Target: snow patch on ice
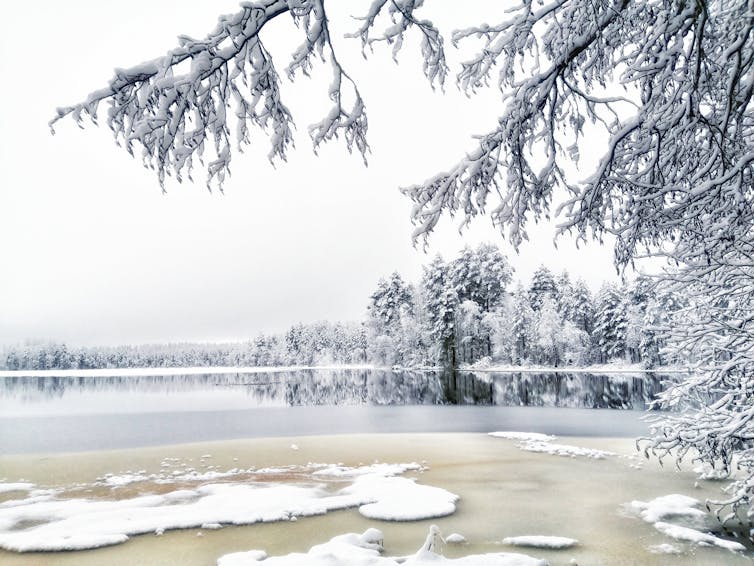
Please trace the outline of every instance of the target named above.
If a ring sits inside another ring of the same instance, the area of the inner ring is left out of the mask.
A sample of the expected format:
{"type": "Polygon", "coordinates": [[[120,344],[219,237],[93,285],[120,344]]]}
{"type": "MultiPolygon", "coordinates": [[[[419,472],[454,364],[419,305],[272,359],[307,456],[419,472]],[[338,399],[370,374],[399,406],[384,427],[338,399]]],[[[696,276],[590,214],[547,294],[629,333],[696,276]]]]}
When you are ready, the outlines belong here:
{"type": "Polygon", "coordinates": [[[467,539],[462,535],[458,533],[453,533],[445,537],[445,542],[449,544],[463,544],[467,542],[467,539]]]}
{"type": "Polygon", "coordinates": [[[689,542],[704,546],[715,546],[733,551],[741,551],[745,548],[741,543],[720,538],[701,530],[709,530],[714,524],[710,514],[701,509],[702,503],[694,498],[679,494],[672,494],[656,498],[648,502],[636,501],[626,504],[625,508],[653,526],[661,533],[676,540],[689,542]]]}
{"type": "Polygon", "coordinates": [[[358,477],[352,486],[343,489],[342,493],[351,495],[363,499],[374,500],[359,507],[360,514],[368,518],[389,521],[414,521],[450,515],[455,512],[459,496],[441,488],[417,484],[414,480],[401,477],[387,477],[371,474],[358,477]]]}
{"type": "Polygon", "coordinates": [[[421,471],[423,467],[416,463],[395,464],[379,463],[370,465],[353,468],[340,465],[327,465],[313,472],[313,476],[330,476],[344,478],[351,478],[371,474],[377,474],[383,476],[393,476],[402,474],[408,471],[421,471]]]}
{"type": "Polygon", "coordinates": [[[250,550],[252,551],[232,553],[225,555],[219,558],[217,562],[217,566],[243,566],[252,562],[256,562],[267,558],[267,554],[265,552],[257,550],[250,550]]]}
{"type": "MultiPolygon", "coordinates": [[[[453,513],[458,496],[440,488],[418,484],[415,480],[394,476],[405,471],[419,469],[418,464],[377,464],[351,469],[340,466],[325,466],[325,470],[337,470],[338,478],[347,478],[353,482],[335,493],[324,485],[294,485],[268,482],[255,484],[229,483],[202,485],[192,489],[182,489],[159,495],[147,495],[116,500],[58,499],[53,492],[43,497],[28,497],[0,507],[0,548],[20,552],[66,550],[93,548],[126,542],[129,536],[147,533],[162,534],[165,530],[193,528],[212,529],[228,525],[246,525],[261,522],[286,521],[342,509],[358,507],[363,515],[375,519],[405,521],[444,516],[453,513]]],[[[100,479],[114,489],[134,479],[134,473],[128,477],[110,475],[100,479]]],[[[305,478],[314,479],[313,467],[295,468],[306,473],[305,478]]],[[[193,473],[185,476],[195,479],[207,476],[193,473]]],[[[249,471],[232,470],[221,474],[229,474],[249,471]]],[[[170,477],[174,482],[183,473],[170,477]]],[[[160,483],[161,475],[152,480],[160,483]]]]}
{"type": "Polygon", "coordinates": [[[679,494],[672,494],[659,497],[647,502],[633,501],[627,504],[627,508],[632,511],[645,521],[651,523],[673,520],[682,522],[686,526],[703,528],[709,526],[709,514],[703,510],[701,502],[695,498],[679,494]]]}
{"type": "Polygon", "coordinates": [[[5,493],[17,491],[31,491],[35,486],[35,484],[27,482],[0,482],[0,493],[5,493]]]}
{"type": "Polygon", "coordinates": [[[682,554],[682,550],[678,546],[671,544],[665,543],[656,545],[652,545],[648,547],[649,552],[656,554],[668,554],[675,555],[682,554]]]}
{"type": "Polygon", "coordinates": [[[515,546],[520,546],[550,549],[563,549],[570,548],[579,544],[578,540],[572,538],[556,536],[526,535],[526,536],[507,537],[502,540],[503,544],[515,546]]]}
{"type": "Polygon", "coordinates": [[[525,451],[575,458],[578,457],[584,457],[592,459],[604,459],[610,456],[615,456],[615,453],[606,451],[562,444],[555,444],[550,442],[532,441],[527,441],[519,444],[519,448],[525,451]]]}
{"type": "Polygon", "coordinates": [[[488,433],[489,436],[497,438],[525,441],[547,441],[556,440],[555,436],[532,432],[504,431],[497,431],[488,433]]]}
{"type": "Polygon", "coordinates": [[[135,483],[148,481],[152,478],[144,473],[127,473],[118,475],[110,474],[97,478],[97,482],[101,485],[112,487],[121,487],[135,483]]]}
{"type": "Polygon", "coordinates": [[[525,432],[499,431],[488,433],[488,435],[493,437],[520,441],[516,444],[520,449],[526,451],[574,458],[579,457],[584,457],[594,459],[604,459],[610,456],[617,456],[612,452],[569,445],[552,443],[558,437],[539,433],[525,432]]]}

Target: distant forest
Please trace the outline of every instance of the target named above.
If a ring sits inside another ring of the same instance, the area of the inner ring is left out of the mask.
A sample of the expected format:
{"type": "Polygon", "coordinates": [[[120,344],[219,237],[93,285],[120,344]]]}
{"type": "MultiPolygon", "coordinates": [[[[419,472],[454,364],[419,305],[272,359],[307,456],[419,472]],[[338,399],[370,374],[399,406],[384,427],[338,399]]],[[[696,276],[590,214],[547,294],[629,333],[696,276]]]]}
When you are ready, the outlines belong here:
{"type": "Polygon", "coordinates": [[[8,370],[125,368],[148,367],[323,365],[370,363],[383,366],[440,366],[447,367],[505,365],[579,366],[616,361],[638,363],[648,368],[676,363],[666,348],[673,315],[684,308],[685,299],[642,276],[621,286],[610,282],[604,283],[595,297],[582,279],[572,281],[567,272],[556,275],[543,265],[536,271],[527,287],[521,283],[512,288],[513,270],[505,256],[493,245],[483,244],[474,249],[467,247],[454,259],[447,262],[439,255],[423,268],[423,275],[419,283],[408,283],[396,272],[380,282],[368,301],[366,320],[360,323],[319,322],[293,325],[285,334],[259,335],[256,339],[235,343],[180,343],[108,347],[70,347],[62,343],[27,344],[5,348],[0,361],[8,370]]]}

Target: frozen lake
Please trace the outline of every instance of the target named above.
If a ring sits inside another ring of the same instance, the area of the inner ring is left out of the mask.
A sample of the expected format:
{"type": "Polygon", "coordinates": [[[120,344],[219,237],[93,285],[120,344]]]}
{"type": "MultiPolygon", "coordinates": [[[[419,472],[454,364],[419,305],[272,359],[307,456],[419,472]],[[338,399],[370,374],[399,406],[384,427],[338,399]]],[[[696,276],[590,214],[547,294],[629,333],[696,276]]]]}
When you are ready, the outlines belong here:
{"type": "Polygon", "coordinates": [[[121,448],[243,438],[364,433],[432,432],[482,432],[510,428],[561,435],[631,437],[646,433],[646,424],[639,419],[668,376],[639,373],[601,374],[579,373],[496,373],[409,371],[362,369],[313,369],[241,374],[90,376],[0,377],[0,453],[62,452],[121,448]]]}

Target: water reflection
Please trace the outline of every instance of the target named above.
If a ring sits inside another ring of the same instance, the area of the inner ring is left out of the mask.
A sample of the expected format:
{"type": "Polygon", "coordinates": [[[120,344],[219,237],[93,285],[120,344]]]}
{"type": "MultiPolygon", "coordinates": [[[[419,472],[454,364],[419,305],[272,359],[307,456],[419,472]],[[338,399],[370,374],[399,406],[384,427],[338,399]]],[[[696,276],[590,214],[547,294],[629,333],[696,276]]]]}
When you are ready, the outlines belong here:
{"type": "Polygon", "coordinates": [[[663,381],[669,377],[656,374],[524,373],[355,370],[304,370],[274,373],[168,376],[54,377],[12,377],[0,379],[0,415],[57,414],[246,409],[258,407],[364,405],[384,406],[397,405],[483,405],[626,409],[643,410],[663,388],[663,381]]]}
{"type": "Polygon", "coordinates": [[[663,383],[670,378],[666,375],[647,373],[605,374],[554,372],[550,373],[497,373],[477,374],[470,372],[454,372],[443,376],[444,391],[448,402],[456,404],[586,408],[601,408],[645,410],[664,388],[663,383]]]}

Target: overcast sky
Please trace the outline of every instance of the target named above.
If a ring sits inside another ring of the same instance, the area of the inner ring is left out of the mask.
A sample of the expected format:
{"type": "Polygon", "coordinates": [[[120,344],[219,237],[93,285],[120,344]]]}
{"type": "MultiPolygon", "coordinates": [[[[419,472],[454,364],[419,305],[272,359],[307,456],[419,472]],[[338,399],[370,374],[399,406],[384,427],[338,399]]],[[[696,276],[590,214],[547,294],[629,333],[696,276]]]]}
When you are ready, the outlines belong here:
{"type": "MultiPolygon", "coordinates": [[[[56,106],[73,104],[106,83],[115,67],[126,67],[166,53],[180,33],[202,38],[214,25],[218,13],[236,11],[237,2],[143,0],[114,3],[75,0],[43,2],[5,4],[0,9],[0,129],[0,240],[3,252],[0,273],[0,344],[34,339],[61,340],[77,344],[243,339],[261,332],[280,331],[298,321],[361,319],[377,279],[397,270],[409,280],[418,280],[422,265],[439,251],[448,259],[464,246],[488,240],[500,245],[524,282],[541,263],[586,279],[595,290],[603,279],[615,279],[611,248],[592,244],[577,250],[568,237],[553,248],[553,225],[531,228],[532,240],[516,254],[483,217],[459,235],[458,219],[444,222],[432,237],[427,254],[411,245],[410,202],[397,188],[419,182],[455,163],[471,145],[471,136],[494,128],[500,97],[494,90],[469,100],[450,83],[445,94],[433,92],[423,79],[413,44],[407,44],[397,66],[383,47],[364,61],[357,41],[340,38],[356,24],[347,13],[362,14],[364,2],[329,0],[332,31],[342,51],[342,61],[360,85],[369,112],[370,167],[335,142],[313,156],[306,129],[328,104],[318,76],[291,84],[284,78],[283,93],[297,120],[296,149],[285,164],[272,168],[265,157],[270,143],[257,131],[248,152],[235,156],[224,194],[208,192],[199,173],[196,184],[170,185],[163,196],[154,175],[114,145],[107,127],[79,129],[70,121],[61,123],[52,137],[47,126],[56,106]]],[[[283,70],[300,36],[288,16],[279,17],[262,35],[283,70]]],[[[492,18],[472,3],[464,14],[450,13],[450,3],[436,2],[424,10],[448,36],[452,29],[492,18]]],[[[595,141],[584,156],[585,174],[604,146],[595,141]]]]}

